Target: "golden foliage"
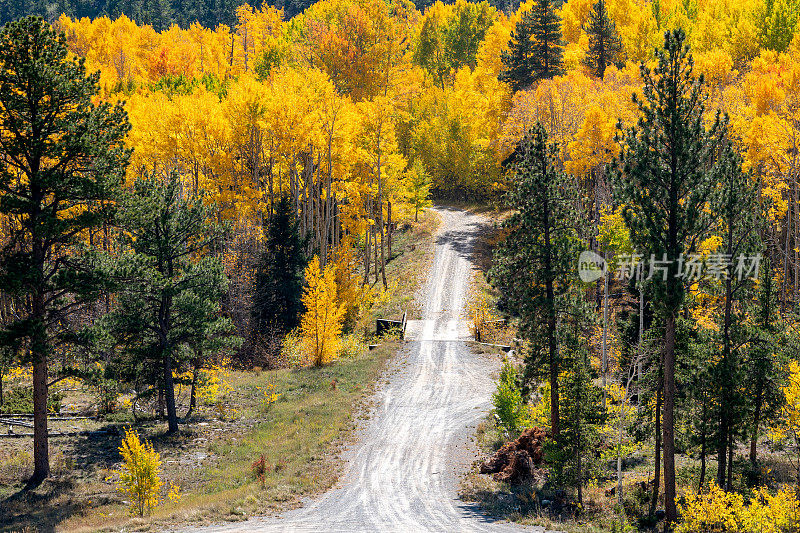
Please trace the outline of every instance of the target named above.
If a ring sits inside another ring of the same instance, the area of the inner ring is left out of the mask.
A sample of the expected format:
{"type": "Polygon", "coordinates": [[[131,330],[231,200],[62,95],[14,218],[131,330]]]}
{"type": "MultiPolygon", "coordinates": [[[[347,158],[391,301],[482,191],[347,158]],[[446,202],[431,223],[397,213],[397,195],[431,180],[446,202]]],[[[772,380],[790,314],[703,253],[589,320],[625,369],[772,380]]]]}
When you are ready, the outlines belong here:
{"type": "Polygon", "coordinates": [[[700,493],[691,491],[684,495],[684,502],[678,504],[683,521],[677,525],[676,533],[710,532],[753,533],[786,533],[797,530],[800,525],[800,505],[792,489],[785,488],[771,495],[765,487],[753,490],[748,503],[740,493],[722,491],[713,481],[707,491],[700,493]]]}
{"type": "Polygon", "coordinates": [[[161,485],[160,473],[161,463],[159,454],[155,452],[150,442],[146,440],[141,440],[136,432],[130,428],[126,428],[124,438],[119,449],[123,461],[119,473],[120,479],[118,485],[118,490],[127,493],[131,500],[130,509],[131,513],[138,513],[140,517],[151,511],[154,506],[158,504],[161,485]]]}
{"type": "Polygon", "coordinates": [[[329,363],[334,360],[337,354],[339,339],[341,332],[344,310],[336,301],[337,294],[334,267],[330,264],[322,267],[319,258],[315,256],[306,268],[305,275],[307,285],[302,296],[302,301],[306,309],[301,320],[301,335],[313,365],[318,366],[329,363]]]}

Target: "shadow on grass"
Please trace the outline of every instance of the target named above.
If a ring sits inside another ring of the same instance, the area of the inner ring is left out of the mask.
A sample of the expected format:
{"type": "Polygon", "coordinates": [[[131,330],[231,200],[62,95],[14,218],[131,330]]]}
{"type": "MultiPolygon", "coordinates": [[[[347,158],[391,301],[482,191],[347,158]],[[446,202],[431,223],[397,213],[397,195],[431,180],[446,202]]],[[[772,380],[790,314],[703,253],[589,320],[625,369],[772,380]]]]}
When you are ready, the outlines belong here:
{"type": "Polygon", "coordinates": [[[60,523],[81,511],[80,505],[63,496],[68,495],[74,492],[76,484],[72,477],[48,479],[36,486],[26,486],[0,502],[0,531],[35,531],[41,533],[47,533],[54,532],[60,523]]]}

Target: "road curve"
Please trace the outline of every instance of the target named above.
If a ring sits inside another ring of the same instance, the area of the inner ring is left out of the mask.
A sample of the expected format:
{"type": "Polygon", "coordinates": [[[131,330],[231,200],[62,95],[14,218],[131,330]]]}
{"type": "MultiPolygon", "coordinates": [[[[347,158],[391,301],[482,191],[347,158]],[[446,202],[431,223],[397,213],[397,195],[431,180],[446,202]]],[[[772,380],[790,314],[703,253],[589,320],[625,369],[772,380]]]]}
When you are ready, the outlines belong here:
{"type": "Polygon", "coordinates": [[[408,342],[398,355],[397,369],[390,375],[389,381],[376,395],[375,410],[360,435],[359,442],[345,453],[346,466],[336,487],[303,507],[275,517],[252,519],[246,522],[203,529],[210,532],[349,532],[360,531],[437,532],[542,531],[493,520],[484,515],[472,504],[460,501],[457,495],[459,473],[465,472],[476,454],[471,439],[476,424],[490,408],[490,396],[494,386],[491,376],[497,365],[497,360],[472,353],[462,341],[452,339],[452,322],[463,317],[472,265],[470,261],[472,243],[484,220],[478,216],[456,209],[438,208],[442,223],[436,237],[434,260],[424,292],[422,340],[408,342]]]}

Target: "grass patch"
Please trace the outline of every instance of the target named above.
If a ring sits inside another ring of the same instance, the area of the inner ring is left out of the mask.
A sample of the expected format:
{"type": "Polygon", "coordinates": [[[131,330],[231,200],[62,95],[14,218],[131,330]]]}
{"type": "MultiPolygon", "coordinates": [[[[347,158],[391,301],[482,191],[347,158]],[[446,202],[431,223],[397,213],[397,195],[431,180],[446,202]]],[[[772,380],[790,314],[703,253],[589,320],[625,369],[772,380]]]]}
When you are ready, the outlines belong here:
{"type": "MultiPolygon", "coordinates": [[[[187,521],[202,523],[221,520],[236,520],[296,505],[302,497],[323,491],[335,483],[337,471],[335,453],[354,427],[353,415],[371,390],[386,361],[397,348],[397,344],[390,343],[321,368],[287,369],[258,372],[232,372],[228,379],[233,389],[225,398],[226,412],[213,409],[182,425],[179,435],[166,436],[162,422],[150,421],[134,426],[140,435],[152,441],[163,462],[163,480],[180,486],[183,494],[178,502],[164,501],[145,522],[172,524],[187,521]],[[251,465],[263,455],[266,465],[263,482],[254,476],[251,465]],[[271,384],[280,397],[266,408],[263,391],[271,384]]],[[[67,456],[92,463],[74,465],[68,470],[55,464],[56,475],[34,491],[22,491],[22,476],[28,474],[30,455],[20,448],[0,454],[0,482],[6,484],[0,528],[13,530],[30,529],[99,530],[117,529],[138,524],[142,519],[131,519],[114,485],[120,431],[124,424],[105,425],[105,433],[75,439],[53,438],[54,463],[67,456]]]]}

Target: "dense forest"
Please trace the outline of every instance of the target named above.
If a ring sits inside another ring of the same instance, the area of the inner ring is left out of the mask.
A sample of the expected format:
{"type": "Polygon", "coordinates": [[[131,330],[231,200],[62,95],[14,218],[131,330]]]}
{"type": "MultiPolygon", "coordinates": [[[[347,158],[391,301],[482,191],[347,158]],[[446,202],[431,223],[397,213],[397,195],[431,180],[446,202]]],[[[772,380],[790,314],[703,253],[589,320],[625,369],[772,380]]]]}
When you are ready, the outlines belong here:
{"type": "Polygon", "coordinates": [[[78,379],[95,390],[103,410],[113,411],[120,395],[130,394],[166,420],[170,434],[180,430],[174,388],[191,387],[190,411],[197,408],[195,393],[222,362],[244,368],[327,364],[336,359],[341,339],[396,283],[387,273],[399,227],[413,225],[433,199],[497,205],[510,213],[498,229],[489,281],[493,288],[490,314],[506,318],[516,330],[518,359],[506,361],[494,400],[499,432],[508,440],[534,424],[548,432],[547,479],[573,517],[583,512],[585,487],[606,481],[625,527],[649,527],[664,519],[685,531],[796,531],[800,466],[800,363],[796,353],[800,297],[800,36],[800,2],[793,0],[568,0],[528,0],[520,5],[462,1],[417,5],[401,0],[322,0],[311,5],[158,2],[101,3],[2,3],[1,18],[17,20],[0,33],[0,224],[1,408],[4,382],[31,380],[36,480],[48,477],[47,416],[50,387],[64,379],[78,379]],[[653,467],[642,480],[623,479],[623,464],[640,459],[653,467]],[[591,252],[600,272],[581,281],[577,271],[580,252],[591,252]]]}
{"type": "MultiPolygon", "coordinates": [[[[3,0],[0,4],[0,25],[24,16],[35,15],[54,22],[62,13],[74,18],[88,18],[92,19],[105,16],[115,19],[123,14],[139,24],[149,25],[160,32],[174,25],[185,29],[195,22],[207,28],[215,28],[221,24],[232,26],[236,24],[235,9],[247,2],[239,0],[215,0],[208,2],[193,0],[137,0],[77,1],[69,0],[56,2],[23,0],[19,1],[3,0]]],[[[312,0],[278,0],[271,3],[265,2],[261,5],[253,4],[255,8],[270,7],[282,10],[286,19],[299,15],[314,3],[312,0]]],[[[496,0],[488,3],[509,13],[513,12],[520,3],[516,0],[496,0]]],[[[429,0],[418,0],[412,4],[421,11],[430,6],[433,2],[429,0]]]]}

